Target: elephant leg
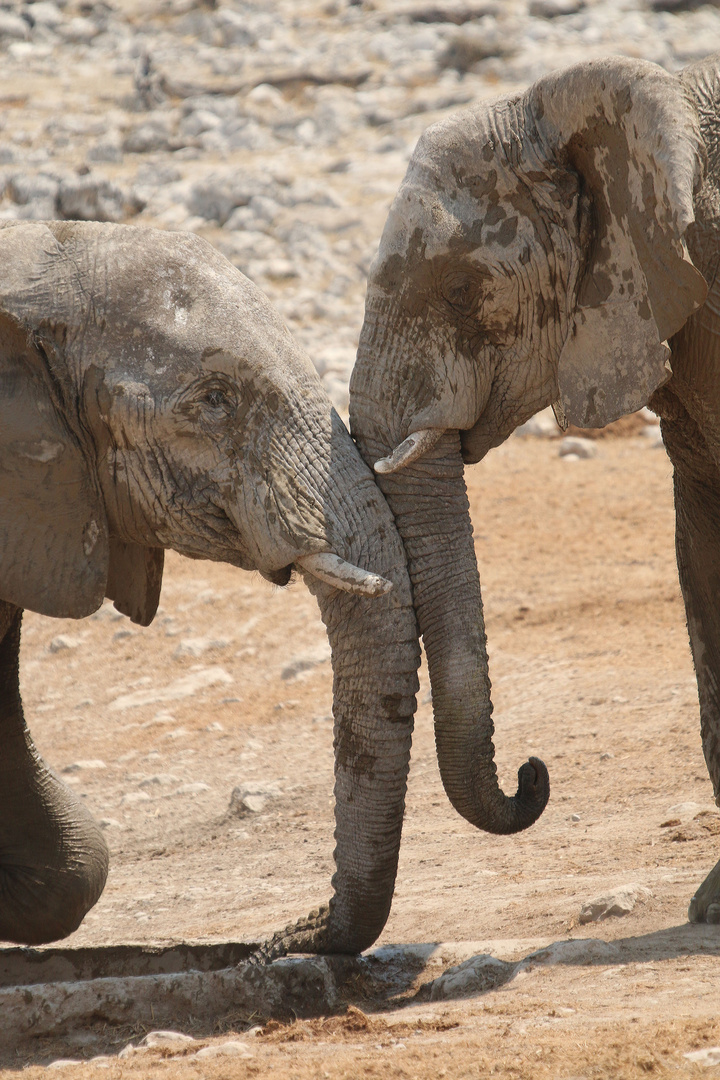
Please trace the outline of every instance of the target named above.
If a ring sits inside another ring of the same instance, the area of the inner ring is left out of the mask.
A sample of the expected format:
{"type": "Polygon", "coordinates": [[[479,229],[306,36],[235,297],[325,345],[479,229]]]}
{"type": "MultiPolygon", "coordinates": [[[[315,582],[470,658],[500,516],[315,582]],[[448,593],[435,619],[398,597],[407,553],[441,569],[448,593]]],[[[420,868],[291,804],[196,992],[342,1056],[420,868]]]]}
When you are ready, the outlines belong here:
{"type": "Polygon", "coordinates": [[[108,870],[108,850],[99,827],[73,793],[48,769],[35,747],[25,723],[19,687],[19,653],[22,610],[0,600],[0,940],[32,945],[58,940],[73,932],[102,893],[108,870]]]}
{"type": "MultiPolygon", "coordinates": [[[[703,751],[713,787],[716,802],[720,805],[720,472],[697,425],[680,406],[672,419],[662,419],[662,434],[674,467],[674,490],[676,514],[676,549],[680,583],[685,605],[688,630],[698,685],[703,751]]],[[[688,917],[691,922],[720,922],[720,861],[706,878],[690,902],[688,917]]]]}

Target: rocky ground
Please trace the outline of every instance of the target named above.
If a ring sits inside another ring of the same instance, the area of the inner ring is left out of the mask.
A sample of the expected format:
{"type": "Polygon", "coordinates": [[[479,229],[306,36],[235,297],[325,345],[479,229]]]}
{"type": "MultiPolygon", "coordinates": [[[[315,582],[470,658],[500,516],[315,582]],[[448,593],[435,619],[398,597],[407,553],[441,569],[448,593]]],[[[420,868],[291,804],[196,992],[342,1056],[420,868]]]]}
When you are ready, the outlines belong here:
{"type": "MultiPolygon", "coordinates": [[[[117,1051],[152,1027],[152,1015],[116,1031],[89,1023],[4,1056],[8,1070],[65,1058],[106,1060],[65,1066],[68,1076],[291,1077],[419,1076],[572,1078],[713,1075],[720,935],[685,925],[686,902],[716,858],[720,826],[700,748],[695,687],[674,566],[670,468],[654,426],[639,416],[615,437],[572,443],[560,439],[552,421],[541,416],[470,474],[471,498],[487,608],[501,781],[510,791],[518,764],[532,751],[547,760],[553,787],[550,805],[535,829],[514,839],[478,835],[450,810],[434,760],[427,679],[423,673],[398,889],[382,944],[447,942],[425,955],[416,986],[469,957],[489,954],[450,977],[433,1001],[368,1002],[357,987],[347,1016],[255,1028],[250,1013],[217,1016],[218,1030],[188,1020],[182,1030],[202,1042],[161,1044],[118,1059],[117,1051]],[[526,960],[549,946],[551,961],[526,960]]],[[[197,4],[188,2],[38,3],[0,5],[0,217],[78,217],[193,230],[208,238],[266,291],[311,355],[334,401],[343,409],[362,313],[364,280],[389,203],[420,130],[447,110],[525,84],[553,67],[613,51],[644,57],[673,70],[720,47],[720,10],[711,5],[563,0],[402,0],[197,4]]],[[[68,944],[237,940],[263,936],[327,898],[332,864],[332,743],[330,658],[315,604],[300,584],[278,592],[251,574],[169,556],[159,616],[141,631],[108,606],[80,624],[26,616],[21,670],[28,718],[41,750],[102,821],[113,854],[105,895],[68,944]]]]}

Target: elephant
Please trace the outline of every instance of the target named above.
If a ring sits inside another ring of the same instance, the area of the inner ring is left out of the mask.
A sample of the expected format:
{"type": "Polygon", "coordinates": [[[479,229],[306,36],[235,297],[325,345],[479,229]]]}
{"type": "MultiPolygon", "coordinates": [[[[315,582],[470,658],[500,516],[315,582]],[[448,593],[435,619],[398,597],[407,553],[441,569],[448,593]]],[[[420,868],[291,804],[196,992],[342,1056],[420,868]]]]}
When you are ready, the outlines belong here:
{"type": "Polygon", "coordinates": [[[109,855],[99,826],[37,753],[24,719],[17,674],[22,610],[77,620],[95,611],[107,596],[137,624],[149,625],[159,602],[165,549],[258,572],[274,584],[285,585],[296,569],[317,599],[332,647],[335,725],[336,869],[330,902],[273,937],[273,950],[356,953],[374,942],[387,919],[396,876],[419,662],[416,622],[403,548],[386,502],[328,398],[312,365],[261,291],[207,242],[193,235],[104,223],[47,221],[7,223],[0,232],[0,584],[0,940],[33,945],[60,939],[74,931],[103,891],[109,855]]]}
{"type": "MultiPolygon", "coordinates": [[[[647,405],[660,416],[663,440],[673,466],[677,561],[699,691],[702,743],[716,801],[720,803],[720,317],[720,56],[711,56],[673,76],[652,63],[625,57],[600,58],[545,75],[524,92],[469,107],[438,122],[422,133],[393,202],[369,274],[364,321],[350,388],[350,431],[387,498],[406,549],[418,622],[430,671],[439,764],[445,789],[457,812],[479,828],[505,834],[532,824],[547,802],[550,783],[543,763],[531,758],[520,770],[517,795],[508,798],[498,786],[494,760],[492,707],[481,594],[464,483],[463,465],[478,462],[537,411],[552,404],[560,426],[599,427],[647,405]]],[[[691,899],[689,919],[720,922],[720,863],[691,899]]]]}

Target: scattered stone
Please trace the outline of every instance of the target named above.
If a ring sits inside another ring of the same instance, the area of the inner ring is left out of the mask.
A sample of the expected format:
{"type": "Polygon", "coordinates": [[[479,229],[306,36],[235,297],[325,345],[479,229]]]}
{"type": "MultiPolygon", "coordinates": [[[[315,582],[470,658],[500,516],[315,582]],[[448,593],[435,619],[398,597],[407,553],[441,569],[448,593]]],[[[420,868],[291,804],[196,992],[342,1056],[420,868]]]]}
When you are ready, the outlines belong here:
{"type": "Polygon", "coordinates": [[[18,14],[7,10],[0,10],[0,38],[7,38],[15,40],[26,40],[29,36],[29,23],[18,14]]]}
{"type": "Polygon", "coordinates": [[[82,639],[69,635],[60,634],[52,639],[48,647],[48,651],[52,653],[56,653],[67,650],[72,650],[78,648],[82,643],[82,639]]]}
{"type": "Polygon", "coordinates": [[[528,436],[546,438],[553,438],[559,435],[560,431],[552,409],[548,407],[536,414],[523,424],[516,429],[515,435],[522,437],[528,436]]]}
{"type": "Polygon", "coordinates": [[[141,208],[136,201],[126,196],[119,186],[104,178],[88,174],[63,181],[59,188],[58,198],[59,210],[63,218],[70,220],[119,222],[137,212],[141,208]]]}
{"type": "Polygon", "coordinates": [[[714,1066],[720,1064],[720,1046],[716,1046],[685,1053],[683,1056],[687,1059],[701,1066],[706,1067],[714,1066]]]}
{"type": "Polygon", "coordinates": [[[663,823],[660,827],[667,827],[671,825],[685,824],[695,818],[697,814],[706,809],[706,808],[695,802],[691,801],[681,802],[683,803],[673,804],[665,813],[663,823]]]}
{"type": "Polygon", "coordinates": [[[328,662],[331,656],[331,649],[329,644],[325,642],[312,651],[295,658],[281,670],[281,680],[286,681],[294,681],[319,666],[328,662]]]}
{"type": "Polygon", "coordinates": [[[232,676],[222,668],[216,667],[202,668],[166,686],[153,689],[142,689],[118,697],[110,705],[111,711],[121,711],[159,702],[184,699],[210,687],[221,684],[229,684],[234,681],[232,676]]]}
{"type": "Polygon", "coordinates": [[[99,824],[101,828],[106,829],[110,828],[121,829],[123,828],[122,824],[114,818],[103,817],[98,820],[98,824],[99,824]]]}
{"type": "Polygon", "coordinates": [[[261,813],[264,809],[268,800],[278,797],[281,793],[277,784],[257,784],[251,785],[247,784],[238,786],[232,791],[228,810],[228,814],[242,817],[249,813],[261,813]]]}
{"type": "Polygon", "coordinates": [[[600,761],[605,761],[613,759],[615,755],[611,752],[604,752],[600,754],[600,761]]]}
{"type": "Polygon", "coordinates": [[[574,456],[575,459],[589,459],[597,456],[598,450],[595,440],[573,436],[567,436],[560,441],[558,452],[560,457],[565,457],[574,456]]]}
{"type": "Polygon", "coordinates": [[[136,792],[127,792],[122,798],[120,802],[121,806],[138,804],[138,803],[150,801],[150,795],[143,791],[136,792]]]}
{"type": "Polygon", "coordinates": [[[584,0],[531,0],[528,11],[531,16],[538,18],[551,19],[561,16],[578,13],[584,6],[584,0]]]}
{"type": "Polygon", "coordinates": [[[122,142],[122,150],[127,153],[143,154],[161,151],[167,151],[172,149],[171,132],[168,120],[164,116],[145,120],[127,132],[122,142]]]}
{"type": "Polygon", "coordinates": [[[489,954],[482,954],[471,958],[460,964],[450,968],[440,976],[422,988],[431,1001],[436,1001],[459,998],[486,992],[505,984],[512,979],[519,966],[515,963],[502,961],[489,954]]]}
{"type": "Polygon", "coordinates": [[[179,783],[179,778],[171,774],[164,773],[162,774],[157,774],[144,778],[139,784],[140,789],[151,789],[161,787],[166,787],[173,786],[179,783]]]}
{"type": "Polygon", "coordinates": [[[56,1059],[47,1065],[47,1069],[60,1069],[71,1066],[81,1065],[84,1063],[82,1059],[56,1059]]]}
{"type": "Polygon", "coordinates": [[[72,763],[66,766],[62,770],[62,774],[72,774],[80,771],[95,770],[103,770],[107,768],[106,763],[100,759],[84,759],[72,763]]]}
{"type": "Polygon", "coordinates": [[[176,795],[190,795],[194,796],[210,790],[212,789],[207,783],[201,782],[192,782],[181,785],[174,793],[176,795]]]}
{"type": "Polygon", "coordinates": [[[227,648],[232,643],[228,640],[223,638],[196,637],[182,639],[174,651],[173,656],[176,659],[182,659],[186,657],[191,657],[198,658],[206,652],[210,650],[219,650],[227,648]]]}
{"type": "Polygon", "coordinates": [[[203,1048],[192,1055],[189,1060],[196,1059],[202,1060],[220,1057],[236,1057],[249,1058],[254,1056],[252,1051],[247,1043],[237,1040],[230,1040],[223,1042],[213,1043],[203,1048]]]}
{"type": "Polygon", "coordinates": [[[602,921],[610,917],[621,917],[631,913],[638,902],[643,902],[652,897],[652,893],[647,888],[637,885],[626,885],[597,897],[585,903],[580,912],[579,920],[580,924],[602,921]]]}
{"type": "Polygon", "coordinates": [[[161,1048],[178,1049],[187,1047],[196,1042],[194,1038],[181,1032],[170,1030],[160,1030],[149,1032],[141,1041],[140,1046],[145,1046],[151,1048],[161,1048]]]}
{"type": "Polygon", "coordinates": [[[531,970],[538,965],[568,964],[569,965],[594,963],[603,964],[617,963],[620,956],[620,951],[617,945],[600,940],[592,939],[571,939],[554,943],[547,947],[531,954],[521,962],[521,967],[525,970],[531,970]]]}

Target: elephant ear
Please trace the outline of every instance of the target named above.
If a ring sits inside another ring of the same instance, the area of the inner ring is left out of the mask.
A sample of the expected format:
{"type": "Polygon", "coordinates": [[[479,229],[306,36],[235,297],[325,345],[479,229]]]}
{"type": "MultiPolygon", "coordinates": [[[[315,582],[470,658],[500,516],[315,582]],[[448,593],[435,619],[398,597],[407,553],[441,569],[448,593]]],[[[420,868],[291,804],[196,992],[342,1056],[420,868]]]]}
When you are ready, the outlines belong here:
{"type": "Polygon", "coordinates": [[[82,446],[68,424],[45,358],[24,327],[15,322],[4,309],[6,302],[0,290],[0,598],[47,616],[80,618],[96,610],[103,601],[108,565],[108,542],[106,516],[82,446]]]}
{"type": "Polygon", "coordinates": [[[585,427],[600,427],[646,404],[650,394],[670,378],[669,349],[666,342],[704,302],[708,285],[690,259],[683,234],[694,219],[693,196],[702,181],[704,150],[696,111],[681,81],[650,63],[618,57],[585,63],[543,78],[528,90],[525,101],[541,142],[552,158],[579,173],[591,205],[591,235],[570,330],[559,359],[559,409],[572,423],[585,427]]]}

